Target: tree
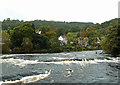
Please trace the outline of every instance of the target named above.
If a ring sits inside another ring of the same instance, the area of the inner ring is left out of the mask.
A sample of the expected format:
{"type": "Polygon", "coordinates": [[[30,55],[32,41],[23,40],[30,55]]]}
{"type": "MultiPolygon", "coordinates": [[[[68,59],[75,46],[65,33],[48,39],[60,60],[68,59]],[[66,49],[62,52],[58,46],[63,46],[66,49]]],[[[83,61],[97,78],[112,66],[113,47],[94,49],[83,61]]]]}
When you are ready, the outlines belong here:
{"type": "Polygon", "coordinates": [[[90,25],[86,30],[86,35],[89,39],[89,41],[88,39],[90,46],[92,42],[93,44],[94,39],[95,41],[97,37],[96,28],[95,28],[90,25]]]}
{"type": "Polygon", "coordinates": [[[2,53],[11,53],[12,52],[11,47],[12,44],[10,38],[9,34],[5,32],[2,32],[2,53]]]}
{"type": "Polygon", "coordinates": [[[51,31],[53,29],[49,26],[40,26],[39,29],[40,32],[41,30],[42,34],[46,34],[44,33],[51,31]]]}
{"type": "Polygon", "coordinates": [[[12,33],[11,31],[11,40],[13,44],[13,47],[21,47],[21,43],[22,43],[24,37],[26,37],[30,39],[32,41],[34,33],[34,31],[32,25],[30,23],[26,23],[24,24],[14,28],[13,31],[12,33]]]}
{"type": "Polygon", "coordinates": [[[40,34],[41,35],[37,34],[34,34],[32,42],[33,42],[33,49],[39,49],[37,50],[42,49],[46,49],[48,46],[48,38],[47,37],[40,34]]]}
{"type": "Polygon", "coordinates": [[[68,39],[67,44],[69,44],[69,46],[75,46],[76,45],[76,41],[77,33],[75,33],[69,32],[67,35],[67,41],[68,39]]]}
{"type": "Polygon", "coordinates": [[[120,41],[120,35],[119,37],[120,31],[120,24],[113,26],[109,26],[106,31],[107,34],[101,44],[102,46],[103,51],[107,53],[112,54],[114,56],[115,56],[119,55],[120,51],[120,45],[119,47],[120,43],[119,39],[120,41]]]}
{"type": "Polygon", "coordinates": [[[59,52],[61,48],[60,45],[60,41],[58,39],[56,32],[52,31],[48,32],[46,32],[45,36],[47,37],[48,41],[48,45],[52,52],[59,52]]]}
{"type": "Polygon", "coordinates": [[[22,46],[22,50],[26,53],[31,51],[29,50],[31,50],[33,46],[31,40],[29,38],[25,37],[24,36],[21,46],[22,46]]]}

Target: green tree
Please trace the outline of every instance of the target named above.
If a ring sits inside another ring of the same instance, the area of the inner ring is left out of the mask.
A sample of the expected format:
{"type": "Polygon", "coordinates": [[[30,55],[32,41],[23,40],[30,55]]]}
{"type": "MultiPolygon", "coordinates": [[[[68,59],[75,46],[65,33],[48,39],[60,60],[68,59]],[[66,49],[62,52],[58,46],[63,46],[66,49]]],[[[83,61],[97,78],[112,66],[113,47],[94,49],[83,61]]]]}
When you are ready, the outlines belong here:
{"type": "Polygon", "coordinates": [[[12,52],[11,47],[12,44],[10,38],[9,34],[5,32],[2,32],[2,53],[11,53],[12,52]]]}
{"type": "Polygon", "coordinates": [[[39,32],[40,30],[42,34],[46,34],[45,33],[53,30],[52,29],[50,26],[40,26],[39,28],[39,32]]]}
{"type": "Polygon", "coordinates": [[[107,53],[112,54],[114,56],[115,56],[119,55],[120,51],[120,45],[119,47],[120,43],[119,39],[120,41],[120,35],[119,37],[120,31],[120,24],[113,26],[109,26],[106,31],[107,34],[101,44],[102,46],[103,51],[107,53]]]}
{"type": "Polygon", "coordinates": [[[76,42],[77,33],[74,33],[70,32],[68,33],[67,34],[67,41],[68,39],[67,44],[68,44],[72,46],[74,46],[76,42]]]}
{"type": "Polygon", "coordinates": [[[90,45],[93,45],[93,42],[96,40],[97,36],[96,28],[95,28],[90,25],[86,30],[86,36],[90,39],[88,41],[90,45]]]}
{"type": "Polygon", "coordinates": [[[21,47],[21,43],[22,43],[24,37],[27,37],[32,41],[34,33],[34,31],[32,25],[30,23],[26,23],[17,27],[15,27],[11,33],[11,40],[14,48],[15,47],[21,47]]]}
{"type": "Polygon", "coordinates": [[[21,45],[22,46],[22,50],[26,53],[30,52],[33,46],[33,45],[30,39],[26,37],[24,37],[21,45]]]}
{"type": "Polygon", "coordinates": [[[48,45],[51,50],[51,52],[59,52],[61,49],[60,45],[60,41],[58,39],[56,32],[52,31],[48,32],[47,31],[45,35],[46,35],[48,39],[48,45]]]}
{"type": "Polygon", "coordinates": [[[48,37],[44,36],[40,34],[34,34],[32,42],[33,42],[33,49],[37,49],[37,50],[41,49],[45,49],[48,48],[48,37]]]}

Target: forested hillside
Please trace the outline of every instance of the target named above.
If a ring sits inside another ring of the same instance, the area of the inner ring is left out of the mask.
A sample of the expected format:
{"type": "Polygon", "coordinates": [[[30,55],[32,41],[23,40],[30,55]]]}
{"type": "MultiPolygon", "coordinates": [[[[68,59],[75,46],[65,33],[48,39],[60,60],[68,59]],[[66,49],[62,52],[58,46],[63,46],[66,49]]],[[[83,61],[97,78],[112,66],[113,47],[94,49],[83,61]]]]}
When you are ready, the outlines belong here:
{"type": "Polygon", "coordinates": [[[87,25],[93,25],[93,23],[91,22],[86,22],[88,23],[82,22],[67,22],[53,21],[39,20],[30,21],[26,21],[20,20],[22,21],[18,20],[10,20],[10,18],[6,18],[8,19],[3,20],[2,25],[2,29],[4,30],[8,30],[9,28],[9,30],[13,29],[13,28],[18,26],[24,23],[29,23],[34,24],[35,29],[37,29],[41,26],[51,26],[53,28],[67,28],[65,29],[70,28],[78,26],[81,27],[85,27],[87,25]]]}
{"type": "Polygon", "coordinates": [[[85,28],[90,25],[94,25],[96,27],[99,28],[105,28],[111,25],[113,26],[114,25],[117,23],[120,23],[120,19],[118,18],[113,19],[109,21],[106,21],[102,23],[101,24],[97,23],[95,25],[93,24],[95,23],[89,22],[67,22],[53,21],[39,20],[30,21],[26,21],[20,20],[22,21],[18,20],[10,20],[10,18],[6,18],[8,19],[4,19],[2,23],[2,29],[5,30],[9,30],[13,29],[13,28],[18,26],[24,23],[28,22],[34,24],[35,29],[37,29],[41,26],[51,26],[53,28],[69,28],[67,29],[71,28],[80,27],[81,28],[85,28]]]}
{"type": "Polygon", "coordinates": [[[98,23],[95,24],[87,22],[88,23],[82,22],[67,22],[49,21],[45,21],[40,20],[28,21],[10,20],[10,18],[8,18],[2,22],[2,29],[3,27],[2,34],[2,44],[3,42],[2,49],[3,47],[2,52],[5,53],[29,53],[33,52],[44,53],[54,52],[73,51],[92,50],[96,50],[101,49],[105,52],[107,53],[111,53],[113,55],[118,56],[119,54],[119,44],[120,44],[119,40],[120,24],[119,26],[120,20],[120,18],[113,19],[109,21],[105,21],[105,22],[100,24],[98,23]]]}

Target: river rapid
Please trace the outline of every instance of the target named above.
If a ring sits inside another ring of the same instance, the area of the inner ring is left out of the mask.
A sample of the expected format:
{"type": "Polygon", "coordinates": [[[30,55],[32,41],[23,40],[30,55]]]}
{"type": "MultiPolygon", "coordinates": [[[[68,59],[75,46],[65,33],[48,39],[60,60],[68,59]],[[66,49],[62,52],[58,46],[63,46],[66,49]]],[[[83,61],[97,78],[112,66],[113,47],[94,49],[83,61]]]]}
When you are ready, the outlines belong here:
{"type": "Polygon", "coordinates": [[[99,54],[103,51],[101,50],[97,50],[93,51],[89,51],[73,52],[58,53],[44,54],[16,54],[4,55],[0,56],[0,62],[2,65],[2,81],[0,81],[3,85],[10,83],[52,83],[118,83],[118,72],[120,68],[118,63],[119,61],[118,57],[114,58],[104,54],[99,54]],[[96,53],[97,51],[97,55],[96,53]]]}

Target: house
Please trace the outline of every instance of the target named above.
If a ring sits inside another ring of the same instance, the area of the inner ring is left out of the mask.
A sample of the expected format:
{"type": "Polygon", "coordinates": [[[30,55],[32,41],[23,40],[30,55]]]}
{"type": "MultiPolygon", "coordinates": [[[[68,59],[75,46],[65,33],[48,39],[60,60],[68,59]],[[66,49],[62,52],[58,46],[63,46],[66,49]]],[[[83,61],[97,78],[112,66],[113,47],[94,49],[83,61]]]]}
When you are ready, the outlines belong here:
{"type": "Polygon", "coordinates": [[[36,31],[37,34],[41,34],[41,31],[37,30],[39,31],[36,31]]]}
{"type": "Polygon", "coordinates": [[[61,35],[58,39],[58,40],[63,41],[64,39],[61,35]]]}
{"type": "Polygon", "coordinates": [[[67,39],[65,35],[60,35],[62,36],[58,37],[58,39],[61,43],[61,45],[65,45],[66,47],[67,43],[67,39]]]}

